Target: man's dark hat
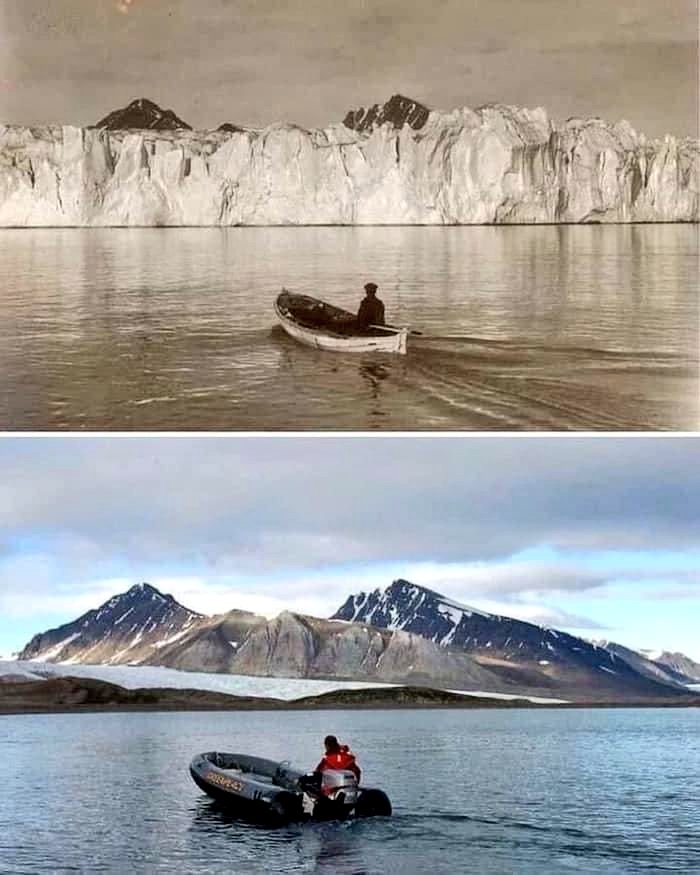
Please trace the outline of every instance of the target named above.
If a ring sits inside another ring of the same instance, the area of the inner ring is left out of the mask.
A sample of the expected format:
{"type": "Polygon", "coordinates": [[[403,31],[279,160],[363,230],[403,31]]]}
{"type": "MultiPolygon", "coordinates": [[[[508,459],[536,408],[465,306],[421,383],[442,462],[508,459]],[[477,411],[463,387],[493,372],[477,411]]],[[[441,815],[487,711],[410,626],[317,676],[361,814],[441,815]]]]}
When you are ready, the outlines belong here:
{"type": "Polygon", "coordinates": [[[365,283],[364,289],[368,292],[376,292],[378,287],[375,283],[370,282],[366,284],[365,283]]]}

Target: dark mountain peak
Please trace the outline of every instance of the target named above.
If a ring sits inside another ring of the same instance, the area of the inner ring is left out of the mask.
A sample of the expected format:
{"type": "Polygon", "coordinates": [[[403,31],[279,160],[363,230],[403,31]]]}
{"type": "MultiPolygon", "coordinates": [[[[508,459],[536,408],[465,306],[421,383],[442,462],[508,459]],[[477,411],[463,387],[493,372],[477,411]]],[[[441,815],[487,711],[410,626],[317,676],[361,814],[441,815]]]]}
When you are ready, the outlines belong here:
{"type": "Polygon", "coordinates": [[[331,618],[355,622],[362,622],[384,629],[405,631],[426,638],[441,647],[465,652],[485,666],[503,672],[505,677],[522,679],[527,671],[529,685],[587,684],[596,689],[638,690],[644,687],[669,690],[660,678],[652,679],[641,675],[637,669],[608,650],[571,634],[520,620],[488,613],[463,605],[427,588],[398,578],[384,590],[351,595],[331,618]]]}
{"type": "MultiPolygon", "coordinates": [[[[141,605],[150,604],[175,607],[188,611],[171,595],[160,592],[157,588],[146,582],[141,582],[134,585],[124,592],[112,597],[92,613],[103,615],[125,604],[132,605],[141,605]]],[[[189,613],[196,613],[189,610],[189,613]]]]}
{"type": "Polygon", "coordinates": [[[157,646],[203,619],[201,615],[184,607],[170,595],[165,595],[148,583],[142,582],[104,602],[99,608],[90,610],[73,621],[35,636],[23,650],[20,659],[69,660],[90,662],[109,661],[117,654],[134,659],[140,652],[138,647],[157,646]]]}
{"type": "Polygon", "coordinates": [[[441,599],[445,598],[441,594],[435,591],[421,585],[415,584],[403,578],[397,578],[385,589],[385,593],[390,596],[407,596],[415,597],[416,595],[425,594],[441,599]]]}
{"type": "Polygon", "coordinates": [[[596,645],[603,647],[615,656],[624,660],[641,673],[670,683],[684,685],[693,683],[693,678],[687,674],[673,666],[648,656],[644,651],[637,651],[611,641],[604,640],[591,642],[596,645]]]}
{"type": "Polygon", "coordinates": [[[160,592],[157,588],[146,582],[141,582],[134,585],[123,595],[133,598],[149,598],[152,600],[166,600],[175,601],[171,595],[166,595],[160,592]]]}
{"type": "Polygon", "coordinates": [[[339,610],[333,615],[332,619],[356,620],[382,627],[412,631],[415,620],[437,619],[440,629],[444,628],[445,634],[455,625],[460,623],[463,618],[477,614],[491,619],[491,615],[453,601],[435,591],[399,577],[383,590],[377,589],[369,593],[362,592],[350,596],[339,610]]]}
{"type": "Polygon", "coordinates": [[[172,110],[163,110],[154,102],[146,98],[140,98],[133,101],[126,107],[110,113],[97,123],[94,127],[115,130],[138,129],[166,130],[191,129],[190,125],[178,118],[172,110]]]}
{"type": "Polygon", "coordinates": [[[360,132],[371,131],[384,124],[389,123],[397,130],[408,124],[413,130],[420,130],[426,123],[431,112],[427,107],[412,99],[396,93],[385,104],[376,104],[368,108],[363,107],[348,112],[343,122],[347,128],[360,132]]]}
{"type": "Polygon", "coordinates": [[[88,619],[91,624],[97,621],[103,628],[113,624],[120,624],[125,616],[140,616],[147,617],[157,621],[166,616],[170,619],[172,615],[176,614],[181,617],[188,617],[197,618],[203,616],[183,606],[171,594],[163,594],[155,587],[145,582],[141,582],[132,586],[129,590],[114,596],[104,603],[97,609],[89,612],[75,622],[80,623],[88,619]],[[127,614],[122,613],[127,610],[127,614]]]}
{"type": "Polygon", "coordinates": [[[665,651],[660,652],[656,651],[645,655],[658,665],[676,672],[692,682],[696,683],[700,682],[700,664],[682,653],[665,651]]]}
{"type": "Polygon", "coordinates": [[[217,129],[217,131],[224,132],[232,133],[243,132],[244,129],[240,127],[227,122],[220,125],[217,129]]]}
{"type": "Polygon", "coordinates": [[[146,582],[142,582],[133,585],[127,592],[127,594],[149,594],[153,593],[160,594],[158,590],[150,584],[146,582]]]}
{"type": "Polygon", "coordinates": [[[132,110],[139,110],[145,112],[161,112],[160,107],[154,102],[146,98],[141,98],[133,100],[128,106],[127,109],[132,110]]]}

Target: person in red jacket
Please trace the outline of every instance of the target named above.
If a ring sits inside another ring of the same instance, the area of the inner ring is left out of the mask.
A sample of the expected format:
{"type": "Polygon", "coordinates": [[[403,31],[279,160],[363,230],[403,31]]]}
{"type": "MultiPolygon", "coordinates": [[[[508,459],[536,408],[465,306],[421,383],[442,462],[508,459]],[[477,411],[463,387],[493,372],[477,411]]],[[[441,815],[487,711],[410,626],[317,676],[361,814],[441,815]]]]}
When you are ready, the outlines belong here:
{"type": "Polygon", "coordinates": [[[332,735],[327,735],[324,740],[325,752],[324,756],[314,771],[319,774],[326,770],[349,770],[354,773],[359,784],[361,776],[361,771],[355,760],[355,756],[350,751],[347,745],[340,745],[337,738],[332,735]]]}

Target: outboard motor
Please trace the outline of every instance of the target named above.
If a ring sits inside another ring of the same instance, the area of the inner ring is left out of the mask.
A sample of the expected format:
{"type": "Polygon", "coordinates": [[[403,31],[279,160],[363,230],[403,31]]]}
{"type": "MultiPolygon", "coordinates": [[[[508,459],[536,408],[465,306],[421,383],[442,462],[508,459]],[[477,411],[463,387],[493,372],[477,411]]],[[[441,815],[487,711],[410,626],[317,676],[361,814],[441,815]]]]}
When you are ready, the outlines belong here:
{"type": "Polygon", "coordinates": [[[349,770],[323,770],[321,778],[321,793],[326,797],[332,801],[349,806],[354,806],[359,798],[358,782],[357,778],[353,772],[349,770]]]}

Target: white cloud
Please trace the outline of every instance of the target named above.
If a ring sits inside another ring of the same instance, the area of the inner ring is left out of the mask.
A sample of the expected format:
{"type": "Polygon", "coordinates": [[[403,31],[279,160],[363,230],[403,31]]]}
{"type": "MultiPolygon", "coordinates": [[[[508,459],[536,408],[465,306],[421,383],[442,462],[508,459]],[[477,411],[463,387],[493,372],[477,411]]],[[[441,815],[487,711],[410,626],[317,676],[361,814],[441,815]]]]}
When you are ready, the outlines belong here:
{"type": "Polygon", "coordinates": [[[570,631],[574,634],[579,634],[583,630],[605,630],[606,626],[590,618],[585,617],[548,605],[524,599],[517,601],[500,601],[479,598],[472,601],[472,606],[483,611],[524,621],[538,625],[570,631]]]}
{"type": "Polygon", "coordinates": [[[608,581],[609,575],[599,571],[592,571],[584,564],[565,561],[548,561],[521,559],[516,558],[512,560],[489,562],[457,563],[419,563],[409,564],[405,576],[413,582],[430,587],[453,597],[465,599],[485,593],[511,593],[574,592],[599,588],[608,581]]]}
{"type": "Polygon", "coordinates": [[[0,444],[0,525],[5,531],[5,548],[26,537],[40,537],[44,547],[67,562],[86,566],[117,557],[139,563],[201,561],[228,572],[301,569],[346,562],[424,561],[429,557],[439,563],[500,559],[540,544],[563,550],[686,549],[698,546],[700,525],[700,440],[540,438],[536,439],[338,438],[153,438],[10,439],[0,444]]]}
{"type": "Polygon", "coordinates": [[[194,610],[214,614],[238,607],[271,616],[288,609],[327,617],[352,593],[384,587],[400,576],[476,607],[485,600],[505,606],[501,613],[556,625],[589,624],[590,620],[551,613],[547,596],[593,592],[604,596],[611,581],[620,587],[641,580],[684,598],[700,578],[687,559],[698,552],[700,525],[700,439],[691,438],[458,438],[254,437],[8,438],[0,443],[0,618],[54,615],[69,620],[141,580],[148,580],[194,610]],[[622,567],[613,557],[632,545],[639,553],[639,567],[622,567]],[[643,558],[675,549],[664,569],[657,561],[645,569],[643,558]]]}

